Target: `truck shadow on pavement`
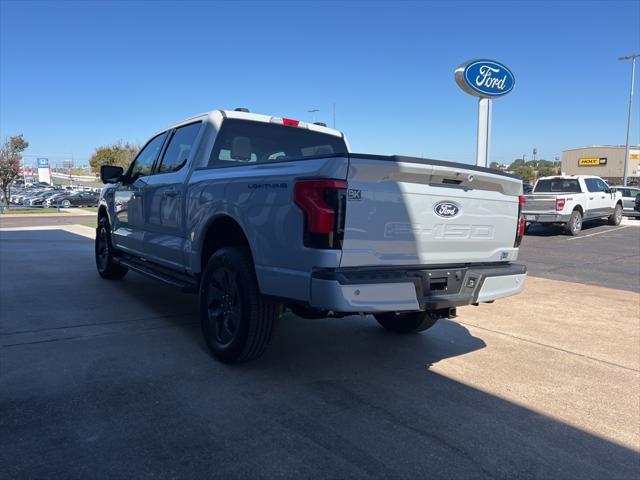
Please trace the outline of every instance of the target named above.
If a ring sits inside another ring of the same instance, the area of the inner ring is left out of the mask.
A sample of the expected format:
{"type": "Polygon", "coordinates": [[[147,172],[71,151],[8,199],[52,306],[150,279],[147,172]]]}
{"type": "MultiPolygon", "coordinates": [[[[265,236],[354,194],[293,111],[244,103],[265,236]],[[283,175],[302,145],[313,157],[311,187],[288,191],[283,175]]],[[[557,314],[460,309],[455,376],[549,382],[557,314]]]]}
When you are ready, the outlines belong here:
{"type": "MultiPolygon", "coordinates": [[[[554,224],[547,225],[533,224],[527,230],[525,236],[537,236],[542,237],[561,236],[563,235],[570,239],[571,236],[566,233],[563,226],[554,224]]],[[[590,220],[584,221],[581,232],[577,236],[583,235],[589,233],[593,233],[596,231],[603,230],[598,227],[604,227],[608,226],[608,220],[596,219],[594,220],[590,220]]]]}
{"type": "Polygon", "coordinates": [[[212,359],[199,332],[195,299],[133,273],[120,282],[106,282],[98,278],[93,266],[92,243],[65,232],[0,232],[0,304],[2,316],[2,367],[0,379],[0,462],[9,478],[89,478],[98,472],[111,478],[420,478],[441,479],[464,478],[574,478],[578,479],[633,478],[640,466],[640,458],[635,451],[429,369],[432,365],[486,348],[485,342],[454,321],[442,321],[423,334],[405,336],[386,333],[371,316],[313,320],[284,315],[267,354],[253,363],[231,366],[221,364],[212,359]],[[48,296],[32,296],[45,290],[48,296]]]}

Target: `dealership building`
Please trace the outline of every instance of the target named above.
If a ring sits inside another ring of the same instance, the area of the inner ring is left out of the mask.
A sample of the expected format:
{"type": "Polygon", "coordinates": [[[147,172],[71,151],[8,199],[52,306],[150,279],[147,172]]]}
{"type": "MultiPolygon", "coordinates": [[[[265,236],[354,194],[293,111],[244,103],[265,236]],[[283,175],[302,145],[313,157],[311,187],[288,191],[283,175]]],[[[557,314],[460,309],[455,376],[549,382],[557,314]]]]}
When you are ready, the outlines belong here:
{"type": "MultiPolygon", "coordinates": [[[[625,146],[592,146],[563,150],[562,155],[562,173],[568,175],[594,175],[602,177],[610,183],[620,185],[623,181],[623,176],[625,153],[625,146]]],[[[627,167],[628,183],[640,183],[640,146],[630,146],[629,159],[627,167]]]]}

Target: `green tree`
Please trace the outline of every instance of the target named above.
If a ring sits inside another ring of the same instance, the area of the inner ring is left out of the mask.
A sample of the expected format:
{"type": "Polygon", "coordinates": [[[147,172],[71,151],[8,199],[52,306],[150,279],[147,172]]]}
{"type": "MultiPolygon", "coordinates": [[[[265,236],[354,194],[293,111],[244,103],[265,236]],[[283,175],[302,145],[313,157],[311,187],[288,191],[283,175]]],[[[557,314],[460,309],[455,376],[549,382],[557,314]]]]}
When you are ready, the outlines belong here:
{"type": "Polygon", "coordinates": [[[0,188],[2,191],[7,205],[10,200],[10,185],[20,173],[20,166],[22,158],[21,153],[27,148],[29,144],[24,138],[22,134],[7,138],[0,147],[0,188]]]}
{"type": "Polygon", "coordinates": [[[549,165],[538,166],[538,177],[552,176],[558,174],[558,168],[551,164],[549,165]]]}
{"type": "Polygon", "coordinates": [[[519,158],[520,159],[516,159],[509,165],[508,170],[513,171],[517,168],[525,165],[525,163],[523,159],[519,158]]]}
{"type": "Polygon", "coordinates": [[[524,181],[530,182],[534,178],[535,174],[534,170],[531,166],[527,165],[519,165],[514,168],[510,168],[516,176],[520,177],[524,181]]]}
{"type": "Polygon", "coordinates": [[[498,170],[500,169],[500,165],[499,163],[494,161],[490,163],[490,168],[498,170]]]}
{"type": "Polygon", "coordinates": [[[129,165],[141,147],[136,145],[124,142],[121,140],[112,145],[98,147],[89,160],[90,166],[94,172],[99,172],[101,165],[108,165],[119,166],[125,168],[129,165]]]}

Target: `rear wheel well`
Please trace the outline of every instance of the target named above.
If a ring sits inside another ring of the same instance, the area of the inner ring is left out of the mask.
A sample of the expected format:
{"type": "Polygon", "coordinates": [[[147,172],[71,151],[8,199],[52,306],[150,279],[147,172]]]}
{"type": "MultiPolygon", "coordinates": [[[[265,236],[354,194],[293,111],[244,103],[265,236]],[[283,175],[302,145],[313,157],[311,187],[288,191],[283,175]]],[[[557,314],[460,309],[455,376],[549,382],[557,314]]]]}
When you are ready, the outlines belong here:
{"type": "Polygon", "coordinates": [[[227,216],[216,218],[208,227],[202,245],[200,261],[202,272],[212,254],[221,248],[233,246],[240,247],[245,247],[250,252],[250,248],[248,240],[239,224],[234,220],[227,216]]]}
{"type": "Polygon", "coordinates": [[[573,210],[574,211],[579,211],[581,216],[584,216],[584,212],[581,206],[580,205],[576,205],[573,210]]]}

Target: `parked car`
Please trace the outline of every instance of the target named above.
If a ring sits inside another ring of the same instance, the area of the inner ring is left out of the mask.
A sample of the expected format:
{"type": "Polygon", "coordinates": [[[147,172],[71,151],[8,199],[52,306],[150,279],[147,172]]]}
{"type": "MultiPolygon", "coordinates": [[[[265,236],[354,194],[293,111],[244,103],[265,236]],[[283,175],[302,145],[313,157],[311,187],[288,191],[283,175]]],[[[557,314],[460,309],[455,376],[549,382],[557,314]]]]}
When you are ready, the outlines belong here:
{"type": "Polygon", "coordinates": [[[640,194],[640,188],[636,187],[623,187],[621,186],[612,188],[612,190],[621,192],[623,203],[623,214],[626,216],[636,216],[640,215],[635,209],[635,204],[637,195],[640,194]]]}
{"type": "Polygon", "coordinates": [[[99,194],[91,192],[77,192],[79,193],[63,194],[55,197],[50,204],[52,206],[59,206],[63,208],[68,208],[73,206],[78,207],[94,207],[98,206],[99,200],[99,194]]]}
{"type": "Polygon", "coordinates": [[[640,214],[640,192],[637,196],[636,194],[634,210],[640,214]]]}
{"type": "Polygon", "coordinates": [[[60,190],[50,190],[41,193],[33,197],[26,199],[23,203],[24,205],[35,206],[46,206],[46,202],[51,198],[55,196],[60,194],[60,190]]]}
{"type": "Polygon", "coordinates": [[[63,197],[72,196],[70,195],[75,195],[80,192],[73,191],[69,191],[62,189],[58,190],[57,190],[55,194],[49,197],[44,201],[44,206],[49,207],[58,206],[56,202],[58,198],[63,197]]]}
{"type": "Polygon", "coordinates": [[[524,288],[526,266],[515,264],[524,229],[520,180],[509,174],[477,166],[417,158],[350,153],[344,134],[334,129],[290,119],[238,111],[214,111],[162,129],[148,141],[125,172],[121,167],[102,166],[100,179],[108,185],[101,192],[95,248],[97,271],[104,279],[120,279],[129,269],[188,291],[198,292],[202,330],[208,346],[220,361],[235,362],[256,358],[264,352],[284,307],[300,316],[321,318],[371,313],[385,329],[403,334],[431,328],[439,319],[456,317],[456,307],[487,302],[519,293],[524,288]]]}
{"type": "Polygon", "coordinates": [[[533,191],[533,187],[531,184],[527,183],[523,183],[523,192],[524,194],[528,194],[532,192],[533,191]]]}
{"type": "Polygon", "coordinates": [[[583,221],[602,218],[607,218],[611,225],[617,225],[621,222],[623,211],[622,194],[613,190],[599,177],[586,175],[564,176],[542,177],[537,181],[531,194],[525,195],[524,216],[527,224],[560,224],[564,226],[567,233],[571,235],[576,235],[581,231],[583,221]]]}
{"type": "Polygon", "coordinates": [[[38,190],[34,190],[23,197],[22,200],[21,204],[25,206],[31,206],[33,201],[39,200],[50,190],[46,189],[36,189],[38,190]]]}

